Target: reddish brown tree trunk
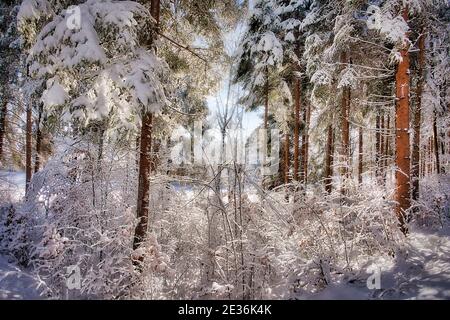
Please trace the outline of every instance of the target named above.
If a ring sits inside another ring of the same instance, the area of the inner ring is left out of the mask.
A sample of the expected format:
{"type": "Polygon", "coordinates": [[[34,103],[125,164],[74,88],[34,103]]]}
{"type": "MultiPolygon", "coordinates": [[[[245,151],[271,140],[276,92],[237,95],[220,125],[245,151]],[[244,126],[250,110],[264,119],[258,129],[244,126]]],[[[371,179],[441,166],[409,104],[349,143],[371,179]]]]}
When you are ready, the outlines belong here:
{"type": "Polygon", "coordinates": [[[411,194],[413,200],[418,200],[419,196],[419,174],[420,152],[420,146],[421,142],[420,138],[421,132],[421,119],[422,97],[424,78],[425,52],[425,35],[422,28],[422,33],[419,39],[418,44],[419,49],[418,62],[418,76],[416,92],[416,107],[414,113],[413,126],[414,132],[412,149],[411,178],[412,187],[411,194]]]}
{"type": "Polygon", "coordinates": [[[152,122],[154,116],[149,112],[144,112],[141,131],[140,146],[139,169],[138,178],[139,176],[138,189],[137,218],[138,216],[139,221],[135,231],[134,243],[133,244],[133,249],[137,249],[144,240],[147,232],[149,208],[149,191],[150,183],[151,159],[152,122]]]}
{"type": "MultiPolygon", "coordinates": [[[[401,231],[406,235],[408,231],[406,224],[406,216],[410,207],[410,151],[409,128],[409,105],[410,79],[409,74],[410,60],[408,51],[409,47],[406,42],[400,52],[401,56],[401,60],[397,66],[396,75],[396,164],[397,168],[396,175],[396,200],[397,202],[396,213],[401,231]]],[[[408,22],[408,11],[405,7],[403,10],[403,19],[408,22]]]]}
{"type": "MultiPolygon", "coordinates": [[[[148,227],[149,205],[150,171],[151,173],[151,152],[152,130],[153,117],[152,113],[148,111],[144,111],[142,117],[142,124],[140,138],[140,144],[139,167],[138,178],[139,176],[138,187],[137,212],[138,223],[135,230],[133,245],[133,249],[136,250],[145,241],[148,227]]],[[[160,0],[151,0],[151,13],[156,22],[158,28],[159,24],[160,6],[160,0]]],[[[154,34],[149,44],[151,48],[153,44],[155,36],[154,34]]],[[[144,257],[140,256],[137,260],[142,261],[144,257]]]]}
{"type": "Polygon", "coordinates": [[[361,127],[359,127],[359,141],[358,160],[358,183],[361,184],[362,184],[363,180],[362,181],[363,167],[363,128],[361,127]]]}
{"type": "MultiPolygon", "coordinates": [[[[341,173],[343,181],[342,187],[342,191],[345,192],[345,181],[348,177],[349,157],[349,114],[351,94],[350,87],[344,87],[342,92],[341,109],[341,125],[342,129],[341,148],[341,156],[342,166],[341,173]]],[[[346,51],[341,54],[341,63],[348,63],[349,61],[346,51]]]]}
{"type": "Polygon", "coordinates": [[[295,120],[294,129],[294,158],[293,179],[298,182],[299,174],[299,148],[300,116],[300,105],[301,85],[300,81],[297,77],[294,82],[294,95],[295,105],[294,122],[295,120]]]}
{"type": "Polygon", "coordinates": [[[333,138],[334,134],[332,125],[329,125],[328,130],[328,134],[326,151],[325,168],[325,190],[329,193],[331,193],[332,189],[333,164],[334,144],[333,138]]]}
{"type": "Polygon", "coordinates": [[[26,151],[25,149],[26,155],[26,162],[25,166],[26,176],[26,192],[28,191],[31,180],[32,174],[32,119],[32,108],[31,103],[27,103],[26,116],[26,151]]]}

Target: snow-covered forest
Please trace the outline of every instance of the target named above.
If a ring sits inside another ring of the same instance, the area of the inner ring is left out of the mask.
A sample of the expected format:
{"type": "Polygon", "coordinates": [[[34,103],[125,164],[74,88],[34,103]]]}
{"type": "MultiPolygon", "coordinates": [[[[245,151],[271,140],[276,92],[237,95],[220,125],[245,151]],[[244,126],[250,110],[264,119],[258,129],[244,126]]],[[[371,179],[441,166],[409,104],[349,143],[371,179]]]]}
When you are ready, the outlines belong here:
{"type": "Polygon", "coordinates": [[[0,4],[0,299],[450,299],[450,6],[447,0],[157,0],[128,1],[106,0],[2,0],[0,4]]]}

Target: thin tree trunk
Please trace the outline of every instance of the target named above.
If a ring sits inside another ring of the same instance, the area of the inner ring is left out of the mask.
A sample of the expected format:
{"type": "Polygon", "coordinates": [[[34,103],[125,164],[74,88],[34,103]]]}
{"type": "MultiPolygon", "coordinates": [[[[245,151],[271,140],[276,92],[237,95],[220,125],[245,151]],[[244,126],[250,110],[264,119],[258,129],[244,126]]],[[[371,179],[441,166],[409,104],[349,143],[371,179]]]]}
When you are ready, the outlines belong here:
{"type": "Polygon", "coordinates": [[[285,135],[285,139],[284,156],[284,183],[287,184],[289,183],[289,172],[290,162],[289,143],[289,135],[286,131],[285,135]]]}
{"type": "Polygon", "coordinates": [[[358,160],[358,183],[361,184],[362,184],[363,164],[363,130],[362,126],[360,127],[359,128],[359,141],[358,160]]]}
{"type": "MultiPolygon", "coordinates": [[[[137,208],[137,213],[138,223],[135,230],[133,245],[133,249],[136,250],[145,241],[148,227],[149,205],[150,171],[151,171],[151,148],[152,134],[153,114],[148,111],[143,111],[140,141],[139,172],[137,208]]],[[[159,26],[160,4],[160,0],[151,0],[151,16],[155,19],[157,29],[159,26]]],[[[154,34],[150,40],[149,47],[153,46],[155,36],[154,34]]],[[[138,261],[143,261],[143,256],[138,257],[138,261]]]]}
{"type": "Polygon", "coordinates": [[[39,171],[41,162],[41,156],[42,138],[41,123],[43,111],[43,107],[42,103],[40,103],[38,113],[38,118],[36,122],[36,143],[35,164],[34,171],[35,173],[39,171]]]}
{"type": "Polygon", "coordinates": [[[381,114],[380,125],[380,162],[379,167],[380,165],[380,181],[383,182],[384,178],[383,180],[385,169],[384,165],[385,155],[385,118],[384,113],[381,114]]]}
{"type": "Polygon", "coordinates": [[[295,123],[294,128],[294,158],[293,179],[298,182],[299,177],[299,145],[300,117],[300,104],[301,86],[300,79],[296,78],[294,82],[294,90],[295,110],[294,119],[295,123]]]}
{"type": "Polygon", "coordinates": [[[27,103],[26,114],[26,150],[25,148],[26,156],[26,162],[25,166],[26,172],[26,192],[28,191],[31,180],[32,174],[32,108],[31,103],[27,103]]]}
{"type": "MultiPolygon", "coordinates": [[[[409,46],[405,43],[400,52],[402,58],[397,67],[396,74],[396,162],[397,169],[396,174],[396,200],[397,202],[396,213],[401,231],[406,235],[408,231],[406,224],[406,219],[407,213],[410,207],[410,151],[409,128],[409,91],[410,79],[409,72],[410,64],[409,51],[408,53],[409,46]]],[[[408,22],[408,8],[403,8],[403,19],[408,22]]]]}
{"type": "Polygon", "coordinates": [[[4,139],[6,131],[6,121],[7,109],[8,99],[6,95],[7,94],[4,94],[2,103],[0,111],[0,165],[4,158],[3,152],[4,146],[4,139]]]}
{"type": "Polygon", "coordinates": [[[414,111],[413,127],[414,131],[412,150],[411,177],[412,189],[411,194],[413,200],[418,200],[419,196],[419,173],[420,151],[420,146],[421,142],[420,138],[421,132],[421,117],[422,101],[422,97],[424,78],[425,52],[425,34],[423,28],[418,43],[419,50],[418,63],[418,76],[416,92],[416,107],[414,111]]]}
{"type": "Polygon", "coordinates": [[[436,173],[439,174],[441,173],[440,161],[439,148],[439,143],[438,139],[439,139],[437,124],[437,120],[436,111],[434,112],[433,125],[433,148],[436,166],[436,173]]]}
{"type": "Polygon", "coordinates": [[[381,118],[380,113],[377,113],[376,118],[376,133],[375,150],[376,148],[375,155],[375,159],[376,171],[375,169],[376,175],[376,180],[378,184],[380,177],[380,168],[381,148],[381,129],[380,131],[381,123],[381,118]]]}
{"type": "Polygon", "coordinates": [[[389,165],[388,159],[390,159],[390,114],[388,113],[386,122],[385,139],[385,146],[384,151],[385,151],[383,164],[384,168],[383,177],[384,184],[386,184],[387,173],[387,169],[390,164],[389,165]]]}
{"type": "Polygon", "coordinates": [[[330,124],[328,127],[328,131],[327,146],[326,150],[325,169],[325,190],[329,193],[331,193],[332,189],[333,164],[333,159],[334,147],[333,145],[334,141],[333,137],[334,133],[333,130],[333,126],[330,124]]]}
{"type": "Polygon", "coordinates": [[[311,109],[311,105],[312,104],[308,103],[305,109],[306,116],[305,127],[305,138],[304,149],[303,164],[304,178],[305,188],[308,182],[308,167],[309,147],[309,129],[310,121],[311,109]]]}
{"type": "MultiPolygon", "coordinates": [[[[261,158],[262,162],[263,169],[266,166],[267,158],[271,151],[269,148],[269,142],[268,144],[269,139],[268,137],[269,135],[268,130],[269,126],[268,124],[269,102],[269,87],[268,72],[266,69],[266,77],[267,77],[265,85],[264,100],[265,98],[264,105],[264,141],[261,142],[261,147],[263,148],[262,159],[261,158]]],[[[265,188],[267,181],[263,175],[262,180],[262,187],[265,188]]],[[[278,169],[281,170],[281,168],[278,169]]]]}
{"type": "MultiPolygon", "coordinates": [[[[341,111],[341,117],[342,137],[341,144],[342,142],[341,150],[342,164],[343,164],[341,172],[342,178],[343,179],[342,192],[345,192],[345,181],[348,177],[349,155],[349,120],[350,98],[350,87],[344,87],[342,92],[341,111]]],[[[347,53],[343,52],[341,55],[341,63],[348,63],[347,53]]]]}
{"type": "Polygon", "coordinates": [[[432,137],[430,137],[428,138],[427,155],[427,175],[429,176],[433,174],[433,155],[432,157],[433,152],[432,147],[433,149],[432,142],[432,137]]]}

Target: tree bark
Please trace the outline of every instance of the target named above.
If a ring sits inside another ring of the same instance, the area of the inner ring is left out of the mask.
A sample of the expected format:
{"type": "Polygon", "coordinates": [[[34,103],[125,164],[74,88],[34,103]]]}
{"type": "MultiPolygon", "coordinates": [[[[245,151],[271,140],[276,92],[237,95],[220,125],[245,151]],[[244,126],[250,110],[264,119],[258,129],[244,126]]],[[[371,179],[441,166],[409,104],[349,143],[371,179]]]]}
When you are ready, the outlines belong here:
{"type": "Polygon", "coordinates": [[[383,176],[384,178],[385,166],[384,168],[385,152],[385,118],[384,113],[381,114],[380,125],[380,161],[379,165],[380,173],[380,181],[382,182],[384,181],[383,176]]]}
{"type": "Polygon", "coordinates": [[[379,111],[376,116],[376,133],[375,150],[376,148],[375,155],[375,163],[376,167],[375,171],[376,175],[376,179],[377,183],[379,183],[380,177],[380,168],[381,148],[381,129],[380,131],[381,123],[381,117],[379,111]]]}
{"type": "Polygon", "coordinates": [[[387,173],[387,169],[389,164],[388,159],[390,159],[390,114],[388,113],[386,122],[385,131],[385,137],[384,141],[385,145],[384,152],[385,152],[384,156],[383,167],[384,167],[383,178],[384,184],[386,184],[387,173]]]}
{"type": "Polygon", "coordinates": [[[290,161],[289,142],[289,135],[286,131],[285,135],[285,139],[284,156],[284,183],[287,184],[289,183],[289,173],[290,161]]]}
{"type": "MultiPolygon", "coordinates": [[[[406,42],[400,51],[401,59],[397,66],[396,75],[396,164],[397,168],[396,173],[396,200],[397,202],[396,213],[401,231],[406,235],[408,231],[406,224],[406,218],[410,205],[410,151],[409,128],[409,93],[410,78],[409,73],[410,59],[408,50],[409,46],[406,42]]],[[[408,22],[408,8],[403,8],[403,19],[408,22]]]]}
{"type": "Polygon", "coordinates": [[[30,102],[27,103],[26,114],[26,146],[25,150],[26,154],[26,162],[25,166],[26,176],[26,192],[28,192],[30,183],[31,182],[32,172],[32,107],[30,102]]]}
{"type": "MultiPolygon", "coordinates": [[[[260,142],[261,146],[259,147],[263,148],[262,157],[262,163],[263,169],[267,164],[267,159],[271,152],[270,148],[269,147],[269,135],[268,130],[269,126],[268,122],[269,104],[269,89],[268,70],[266,70],[266,80],[264,92],[264,100],[265,98],[264,105],[264,141],[260,142]]],[[[262,180],[262,187],[265,188],[267,181],[263,175],[262,180]]],[[[283,169],[279,168],[279,171],[283,169]]]]}
{"type": "Polygon", "coordinates": [[[363,128],[361,127],[359,127],[359,141],[358,160],[358,183],[361,184],[362,184],[363,180],[362,181],[363,167],[363,128]]]}
{"type": "Polygon", "coordinates": [[[149,182],[151,167],[151,151],[152,129],[152,125],[153,115],[149,112],[144,112],[141,131],[140,146],[139,169],[138,178],[139,176],[138,189],[137,218],[139,219],[135,232],[133,247],[134,250],[138,248],[145,239],[148,225],[149,203],[149,194],[150,180],[149,182]]]}
{"type": "Polygon", "coordinates": [[[432,137],[428,137],[427,156],[427,176],[429,176],[433,174],[433,161],[434,163],[433,156],[433,148],[432,137]]]}
{"type": "Polygon", "coordinates": [[[36,145],[35,162],[34,171],[35,173],[39,171],[41,162],[41,156],[42,138],[41,123],[43,111],[43,107],[42,103],[40,103],[38,113],[38,117],[36,121],[36,145]]]}
{"type": "Polygon", "coordinates": [[[434,112],[433,125],[433,147],[434,155],[436,166],[436,173],[439,174],[441,173],[440,161],[439,148],[439,138],[437,124],[437,118],[436,111],[434,112]]]}
{"type": "Polygon", "coordinates": [[[331,193],[332,189],[333,164],[334,143],[333,139],[334,133],[333,126],[330,124],[328,127],[328,131],[327,146],[326,150],[325,169],[325,190],[329,193],[331,193]]]}
{"type": "Polygon", "coordinates": [[[304,174],[303,176],[305,187],[308,182],[308,168],[309,146],[309,131],[310,117],[311,107],[310,103],[307,103],[305,110],[305,119],[304,138],[303,155],[302,159],[303,161],[302,165],[304,174]]]}
{"type": "Polygon", "coordinates": [[[414,111],[413,127],[414,131],[412,151],[411,175],[412,191],[411,189],[412,200],[418,200],[419,196],[419,174],[420,152],[420,147],[421,141],[420,137],[421,133],[421,117],[422,101],[422,97],[424,78],[425,52],[425,34],[423,28],[418,43],[419,50],[418,61],[418,76],[416,92],[416,107],[414,111]]]}
{"type": "MultiPolygon", "coordinates": [[[[343,166],[341,172],[342,177],[343,181],[343,187],[345,186],[345,181],[348,177],[349,155],[349,118],[350,100],[351,96],[350,87],[344,87],[342,92],[341,109],[341,116],[342,138],[341,154],[343,166]]],[[[343,52],[341,55],[341,63],[348,63],[347,53],[343,52]]],[[[346,188],[341,188],[344,193],[346,188]]]]}
{"type": "MultiPolygon", "coordinates": [[[[142,118],[142,124],[140,138],[140,147],[138,181],[137,217],[138,219],[138,223],[135,230],[133,245],[133,249],[136,250],[145,241],[148,227],[149,205],[149,189],[150,185],[151,157],[152,128],[153,118],[153,114],[145,109],[142,118]]],[[[151,14],[156,22],[156,28],[158,29],[159,25],[160,7],[160,0],[151,0],[151,14]]],[[[156,36],[153,34],[148,47],[152,47],[156,36]]],[[[137,261],[142,262],[144,257],[143,256],[139,256],[137,261]]]]}
{"type": "Polygon", "coordinates": [[[300,117],[300,104],[301,86],[300,79],[296,78],[294,81],[294,93],[295,107],[294,122],[295,120],[294,129],[294,158],[293,179],[298,182],[299,177],[299,145],[300,117]]]}
{"type": "Polygon", "coordinates": [[[3,151],[4,153],[4,139],[6,131],[6,125],[7,105],[8,102],[6,94],[4,94],[2,103],[0,111],[0,164],[1,164],[4,158],[3,151]]]}

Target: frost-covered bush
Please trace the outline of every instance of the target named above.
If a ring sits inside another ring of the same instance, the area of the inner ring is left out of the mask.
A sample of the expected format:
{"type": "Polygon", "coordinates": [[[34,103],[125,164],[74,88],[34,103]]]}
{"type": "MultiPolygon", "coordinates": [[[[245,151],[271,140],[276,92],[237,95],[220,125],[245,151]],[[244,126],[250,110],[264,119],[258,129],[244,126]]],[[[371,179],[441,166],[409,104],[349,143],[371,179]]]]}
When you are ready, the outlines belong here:
{"type": "Polygon", "coordinates": [[[414,213],[412,219],[420,226],[425,226],[435,228],[440,228],[447,224],[450,219],[450,175],[434,175],[423,178],[420,182],[420,196],[419,200],[412,204],[414,205],[413,209],[414,213]]]}
{"type": "Polygon", "coordinates": [[[266,195],[265,200],[254,205],[260,206],[253,232],[261,237],[259,241],[252,241],[253,251],[259,255],[259,264],[252,264],[255,269],[266,270],[266,276],[258,279],[260,283],[256,297],[265,298],[290,298],[305,293],[317,292],[336,281],[340,276],[350,276],[366,264],[373,255],[395,255],[398,240],[403,236],[399,233],[393,209],[394,204],[386,199],[390,199],[390,195],[381,187],[368,186],[364,188],[350,187],[345,197],[338,190],[329,195],[323,193],[318,189],[303,195],[297,195],[297,202],[287,204],[283,193],[266,195]]]}
{"type": "MultiPolygon", "coordinates": [[[[162,253],[155,237],[150,236],[145,244],[139,250],[145,251],[145,259],[140,272],[133,264],[133,257],[137,254],[131,250],[135,224],[135,200],[133,196],[135,187],[127,180],[131,179],[123,174],[126,163],[119,161],[112,163],[102,162],[89,144],[79,143],[74,147],[69,147],[51,160],[42,171],[34,175],[26,200],[17,217],[23,217],[24,223],[16,223],[16,231],[12,233],[16,238],[24,234],[28,238],[15,241],[26,246],[28,263],[47,284],[49,298],[102,298],[107,299],[137,297],[143,297],[147,295],[145,288],[148,282],[147,277],[166,272],[167,257],[162,253]],[[68,267],[78,266],[81,274],[80,290],[68,290],[68,267]]],[[[106,156],[111,157],[114,151],[110,149],[106,156]]]]}

